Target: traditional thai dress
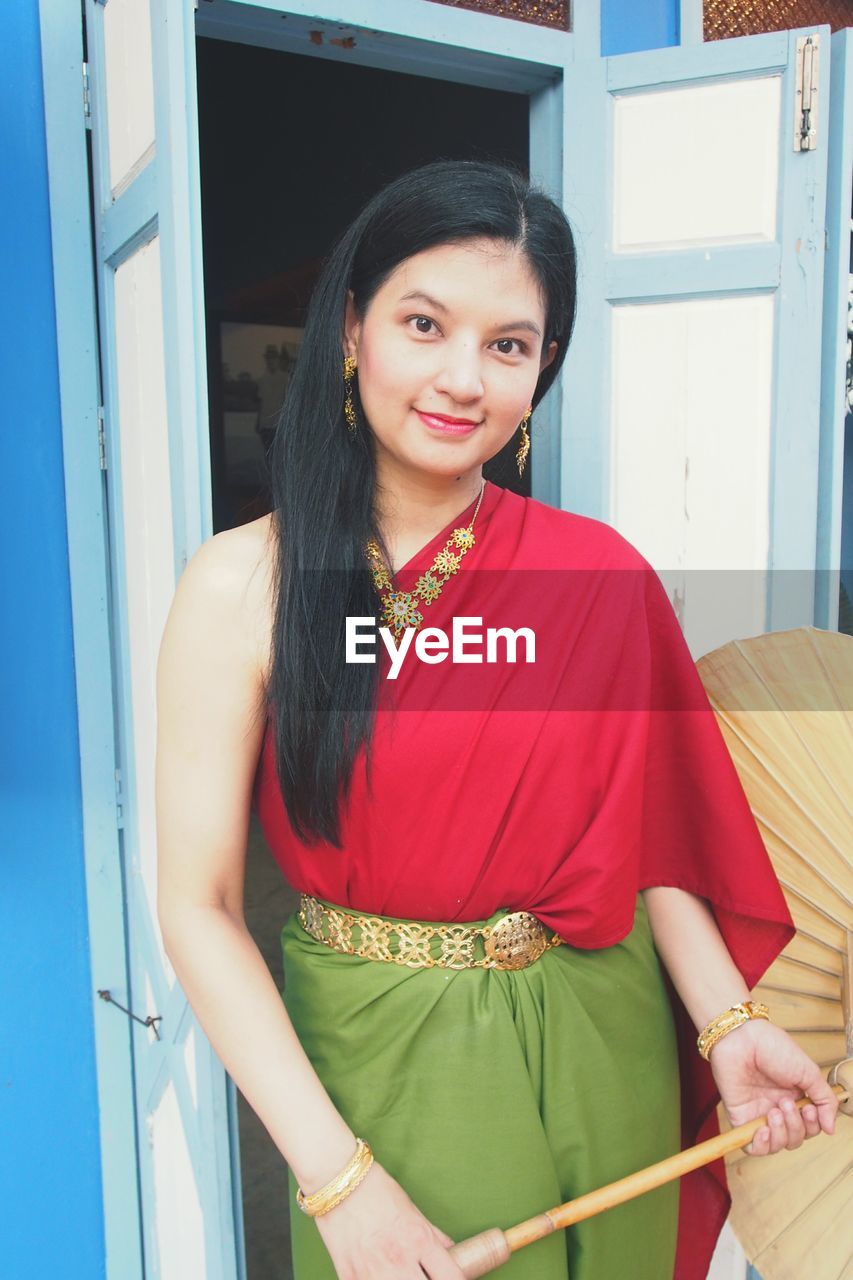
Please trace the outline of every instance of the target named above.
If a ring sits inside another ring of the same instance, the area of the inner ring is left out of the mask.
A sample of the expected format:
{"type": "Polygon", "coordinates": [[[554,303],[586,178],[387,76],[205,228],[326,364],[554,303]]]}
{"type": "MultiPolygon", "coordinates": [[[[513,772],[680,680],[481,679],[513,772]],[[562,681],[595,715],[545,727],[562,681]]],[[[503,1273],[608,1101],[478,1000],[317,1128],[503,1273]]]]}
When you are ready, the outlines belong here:
{"type": "MultiPolygon", "coordinates": [[[[297,840],[277,785],[271,720],[260,757],[253,800],[270,847],[291,887],[355,914],[418,922],[491,924],[508,911],[528,910],[564,940],[523,970],[415,968],[336,951],[306,931],[295,912],[282,928],[286,1009],[319,1076],[342,1115],[427,1217],[457,1241],[494,1226],[505,1228],[715,1135],[718,1096],[709,1065],[697,1053],[695,1028],[657,955],[640,889],[674,885],[707,899],[736,966],[752,988],[796,931],[785,900],[672,606],[654,569],[626,539],[605,523],[486,484],[474,529],[476,543],[424,613],[424,624],[452,636],[454,619],[467,618],[465,653],[487,655],[487,627],[530,628],[535,635],[535,656],[519,641],[513,663],[499,644],[497,661],[426,663],[411,649],[395,680],[382,644],[380,702],[369,764],[362,749],[342,815],[343,848],[297,840]]],[[[513,1280],[703,1280],[731,1201],[721,1160],[520,1250],[493,1274],[513,1280]]],[[[335,1272],[314,1220],[297,1209],[293,1174],[289,1174],[295,1280],[333,1280],[335,1272]]],[[[395,587],[410,590],[455,528],[471,521],[474,501],[395,574],[395,587]]]]}

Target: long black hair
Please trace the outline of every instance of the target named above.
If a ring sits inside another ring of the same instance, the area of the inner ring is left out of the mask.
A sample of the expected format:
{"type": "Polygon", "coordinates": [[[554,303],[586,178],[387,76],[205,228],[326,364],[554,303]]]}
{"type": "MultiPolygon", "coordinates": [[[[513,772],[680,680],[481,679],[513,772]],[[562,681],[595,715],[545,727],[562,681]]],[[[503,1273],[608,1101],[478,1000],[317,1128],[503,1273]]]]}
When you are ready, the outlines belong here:
{"type": "Polygon", "coordinates": [[[349,793],[356,754],[363,743],[369,768],[380,664],[344,662],[344,617],[377,615],[382,611],[362,549],[367,539],[374,537],[391,563],[374,515],[376,448],[352,379],[358,432],[349,434],[343,410],[344,319],[347,290],[352,290],[355,315],[362,319],[374,295],[401,261],[435,246],[486,238],[506,243],[524,252],[542,292],[546,313],[543,351],[556,339],[556,357],[541,371],[532,400],[534,409],[556,378],[570,342],[576,311],[576,250],[570,225],[558,204],[511,166],[490,161],[438,160],[404,173],[373,196],[332,247],[312,295],[299,356],[282,406],[270,455],[273,621],[266,701],[272,712],[279,785],[294,832],[305,844],[319,838],[340,848],[339,801],[349,793]]]}

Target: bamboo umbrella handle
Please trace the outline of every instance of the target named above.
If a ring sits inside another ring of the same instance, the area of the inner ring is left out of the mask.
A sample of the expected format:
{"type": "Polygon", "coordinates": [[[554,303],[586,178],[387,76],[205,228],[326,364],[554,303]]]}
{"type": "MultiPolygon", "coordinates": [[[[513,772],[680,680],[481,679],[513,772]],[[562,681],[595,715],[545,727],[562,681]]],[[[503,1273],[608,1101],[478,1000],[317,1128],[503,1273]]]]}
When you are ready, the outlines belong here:
{"type": "MultiPolygon", "coordinates": [[[[769,1122],[763,1115],[639,1171],[574,1199],[505,1230],[492,1228],[453,1245],[448,1252],[469,1280],[485,1275],[507,1261],[513,1252],[545,1236],[640,1195],[747,1144],[761,1127],[769,1122]]],[[[830,1085],[840,1100],[849,1101],[852,1090],[847,1083],[830,1085]]],[[[808,1105],[811,1100],[806,1095],[795,1102],[798,1108],[808,1105]]]]}

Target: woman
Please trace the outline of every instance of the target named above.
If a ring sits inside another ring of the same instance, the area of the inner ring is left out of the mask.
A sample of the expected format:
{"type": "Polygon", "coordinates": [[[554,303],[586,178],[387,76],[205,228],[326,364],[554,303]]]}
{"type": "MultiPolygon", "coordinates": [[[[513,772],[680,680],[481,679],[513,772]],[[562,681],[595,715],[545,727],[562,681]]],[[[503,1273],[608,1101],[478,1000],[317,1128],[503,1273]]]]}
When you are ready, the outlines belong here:
{"type": "MultiPolygon", "coordinates": [[[[720,1095],[733,1124],[770,1112],[748,1151],[763,1156],[833,1129],[837,1104],[818,1068],[785,1032],[749,1005],[726,1035],[718,1016],[743,1001],[795,929],[671,606],[651,565],[610,526],[483,483],[482,465],[516,441],[521,468],[529,446],[528,421],[564,361],[575,318],[575,244],[562,210],[508,167],[444,160],[403,175],[373,198],[335,245],[318,283],[272,451],[274,516],[210,538],[186,566],[169,615],[158,664],[158,913],[167,951],[193,1008],[223,1062],[289,1164],[294,1273],[298,1280],[460,1277],[446,1246],[490,1226],[511,1224],[710,1136],[720,1095]],[[244,923],[242,897],[246,828],[252,803],[302,905],[281,930],[286,979],[283,1001],[244,923]],[[477,623],[506,632],[477,647],[477,623]],[[707,1061],[695,1037],[711,1030],[707,1061]]],[[[701,1280],[729,1204],[722,1161],[523,1249],[499,1270],[519,1280],[701,1280]]]]}

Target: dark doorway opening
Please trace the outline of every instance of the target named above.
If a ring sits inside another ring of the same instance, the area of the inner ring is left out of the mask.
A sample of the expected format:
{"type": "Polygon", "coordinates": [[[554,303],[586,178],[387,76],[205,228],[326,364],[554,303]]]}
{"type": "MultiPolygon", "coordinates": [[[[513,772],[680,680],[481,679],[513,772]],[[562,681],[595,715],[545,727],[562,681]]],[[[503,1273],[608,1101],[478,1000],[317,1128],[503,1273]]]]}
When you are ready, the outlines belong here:
{"type": "MultiPolygon", "coordinates": [[[[268,512],[264,460],[291,363],[296,356],[311,292],[332,241],[376,189],[410,167],[441,157],[510,161],[528,170],[528,97],[201,37],[197,42],[201,182],[215,531],[234,526],[268,512]]],[[[513,464],[514,443],[489,463],[489,479],[528,494],[530,468],[520,482],[513,464]]]]}

